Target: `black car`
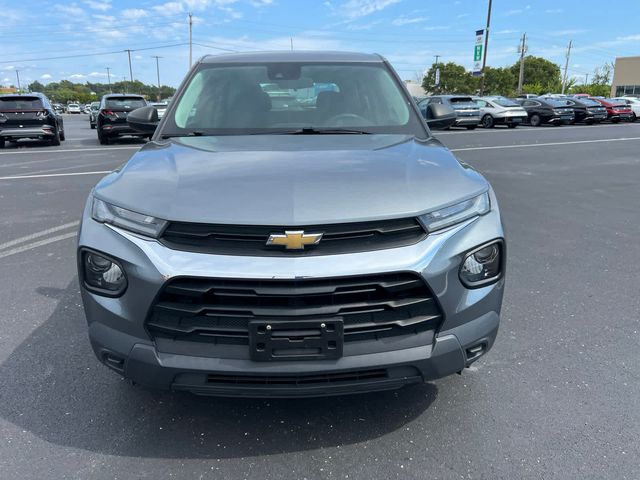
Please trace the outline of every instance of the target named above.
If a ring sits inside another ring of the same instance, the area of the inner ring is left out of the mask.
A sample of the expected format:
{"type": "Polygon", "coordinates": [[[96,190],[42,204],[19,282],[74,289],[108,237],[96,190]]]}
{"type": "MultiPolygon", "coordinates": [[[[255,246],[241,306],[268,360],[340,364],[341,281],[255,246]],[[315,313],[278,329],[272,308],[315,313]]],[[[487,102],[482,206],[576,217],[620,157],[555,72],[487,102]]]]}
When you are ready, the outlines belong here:
{"type": "Polygon", "coordinates": [[[579,122],[589,124],[599,123],[607,119],[607,112],[605,107],[593,100],[586,98],[579,98],[567,97],[563,98],[549,97],[539,97],[545,100],[553,100],[563,102],[574,110],[574,123],[579,122]]]}
{"type": "Polygon", "coordinates": [[[526,99],[518,98],[514,100],[527,111],[528,117],[528,123],[532,126],[539,126],[543,124],[548,124],[559,125],[571,123],[575,121],[575,116],[573,108],[568,106],[564,99],[550,98],[545,99],[537,97],[526,99]]]}
{"type": "Polygon", "coordinates": [[[141,107],[147,106],[146,100],[141,95],[127,94],[109,94],[103,96],[99,108],[96,121],[97,134],[99,142],[104,145],[108,144],[114,139],[126,135],[151,138],[151,135],[138,132],[132,129],[127,123],[127,117],[129,112],[141,107]]]}
{"type": "Polygon", "coordinates": [[[61,141],[65,140],[64,127],[62,117],[56,112],[45,95],[38,93],[31,93],[27,94],[14,94],[0,95],[0,148],[4,148],[6,141],[15,141],[26,138],[48,140],[51,145],[60,145],[61,141]]]}

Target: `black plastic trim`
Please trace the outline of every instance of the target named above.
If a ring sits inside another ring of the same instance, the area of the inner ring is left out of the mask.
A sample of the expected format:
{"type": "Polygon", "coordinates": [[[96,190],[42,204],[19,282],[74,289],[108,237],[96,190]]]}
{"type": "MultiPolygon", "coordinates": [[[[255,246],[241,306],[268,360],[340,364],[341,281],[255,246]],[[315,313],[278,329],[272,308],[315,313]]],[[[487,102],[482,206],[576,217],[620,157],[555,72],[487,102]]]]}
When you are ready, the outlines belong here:
{"type": "Polygon", "coordinates": [[[484,243],[466,252],[463,256],[459,267],[458,276],[461,282],[466,288],[473,289],[484,287],[495,283],[504,277],[504,274],[506,266],[506,246],[503,238],[497,238],[484,243]],[[500,249],[500,269],[498,275],[478,282],[470,282],[464,279],[462,275],[462,270],[464,263],[469,256],[482,249],[493,244],[498,244],[500,249]]]}
{"type": "Polygon", "coordinates": [[[78,270],[80,279],[80,283],[84,288],[92,293],[103,296],[113,298],[121,297],[126,291],[128,287],[128,280],[126,272],[119,260],[114,259],[114,257],[101,251],[85,247],[79,247],[77,257],[78,265],[78,270]],[[118,266],[123,273],[125,281],[124,285],[119,291],[113,291],[97,288],[87,283],[85,279],[84,262],[85,253],[93,253],[102,256],[118,266]]]}

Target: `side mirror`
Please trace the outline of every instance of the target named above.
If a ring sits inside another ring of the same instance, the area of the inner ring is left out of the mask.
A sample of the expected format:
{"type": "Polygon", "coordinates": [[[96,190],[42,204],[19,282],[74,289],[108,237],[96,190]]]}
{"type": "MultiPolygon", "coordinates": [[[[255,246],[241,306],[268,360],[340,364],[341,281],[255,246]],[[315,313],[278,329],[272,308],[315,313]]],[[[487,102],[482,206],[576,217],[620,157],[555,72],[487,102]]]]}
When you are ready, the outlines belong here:
{"type": "Polygon", "coordinates": [[[145,133],[153,133],[158,125],[159,119],[157,109],[153,106],[145,106],[132,111],[127,115],[127,124],[133,129],[145,133]]]}
{"type": "Polygon", "coordinates": [[[436,130],[441,130],[446,129],[454,125],[457,117],[455,110],[448,106],[443,104],[429,104],[424,108],[420,110],[430,128],[436,130]]]}

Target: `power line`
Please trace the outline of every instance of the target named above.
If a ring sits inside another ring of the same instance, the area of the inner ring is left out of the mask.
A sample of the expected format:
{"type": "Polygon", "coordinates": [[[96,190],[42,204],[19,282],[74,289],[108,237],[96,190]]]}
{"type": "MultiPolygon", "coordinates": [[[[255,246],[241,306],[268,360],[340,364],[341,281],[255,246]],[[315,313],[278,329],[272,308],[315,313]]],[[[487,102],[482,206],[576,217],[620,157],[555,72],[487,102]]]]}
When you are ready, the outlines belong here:
{"type": "MultiPolygon", "coordinates": [[[[114,50],[116,51],[98,52],[88,53],[82,54],[47,57],[25,59],[4,61],[0,61],[0,64],[14,63],[18,62],[39,61],[43,61],[63,59],[74,58],[89,57],[101,55],[105,55],[118,54],[123,52],[123,50],[114,50]]],[[[159,49],[170,48],[187,45],[187,43],[176,43],[178,44],[165,45],[143,48],[130,49],[131,52],[143,51],[150,50],[159,49]]]]}

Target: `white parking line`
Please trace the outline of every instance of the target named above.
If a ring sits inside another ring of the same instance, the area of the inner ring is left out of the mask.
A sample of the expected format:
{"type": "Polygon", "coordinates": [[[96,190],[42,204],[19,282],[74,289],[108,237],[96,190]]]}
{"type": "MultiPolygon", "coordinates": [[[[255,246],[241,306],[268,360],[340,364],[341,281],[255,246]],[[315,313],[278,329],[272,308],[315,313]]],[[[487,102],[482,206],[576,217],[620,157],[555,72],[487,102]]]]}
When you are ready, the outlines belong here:
{"type": "Polygon", "coordinates": [[[67,233],[52,237],[42,240],[28,244],[20,246],[10,250],[0,252],[0,259],[12,255],[34,249],[38,247],[42,246],[59,241],[75,237],[78,233],[74,231],[74,232],[67,233]]]}
{"type": "MultiPolygon", "coordinates": [[[[504,128],[495,128],[491,129],[480,128],[473,130],[467,130],[449,131],[445,132],[441,131],[432,131],[432,134],[437,137],[443,135],[476,134],[501,133],[514,132],[514,129],[504,128]]],[[[572,131],[578,129],[591,129],[597,131],[603,128],[616,128],[636,126],[640,126],[640,125],[632,123],[626,123],[624,124],[596,125],[586,125],[563,127],[566,131],[572,131]]],[[[563,131],[562,127],[559,131],[557,127],[539,127],[523,126],[516,129],[517,133],[524,132],[554,132],[563,131]]]]}
{"type": "Polygon", "coordinates": [[[69,173],[47,174],[30,175],[10,176],[0,177],[0,180],[8,180],[31,179],[37,178],[60,177],[73,176],[94,175],[107,174],[113,171],[92,171],[90,172],[73,172],[69,173]]]}
{"type": "Polygon", "coordinates": [[[25,236],[18,238],[2,244],[0,244],[0,250],[4,250],[10,247],[44,236],[54,233],[59,231],[77,227],[80,223],[79,221],[76,221],[54,227],[50,228],[25,236]]]}
{"type": "Polygon", "coordinates": [[[127,150],[134,150],[140,149],[142,145],[136,146],[109,147],[91,148],[63,149],[21,149],[11,150],[0,152],[0,155],[34,154],[43,153],[52,154],[76,152],[97,151],[127,150]]]}
{"type": "Polygon", "coordinates": [[[540,143],[530,144],[503,145],[499,146],[490,146],[474,147],[451,149],[449,150],[452,152],[487,150],[522,148],[535,147],[554,146],[558,146],[578,144],[584,144],[597,143],[610,142],[625,141],[640,140],[640,137],[626,137],[628,138],[605,139],[559,142],[540,143]]]}

